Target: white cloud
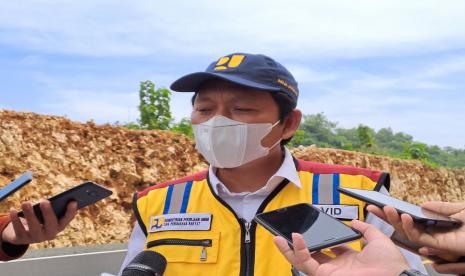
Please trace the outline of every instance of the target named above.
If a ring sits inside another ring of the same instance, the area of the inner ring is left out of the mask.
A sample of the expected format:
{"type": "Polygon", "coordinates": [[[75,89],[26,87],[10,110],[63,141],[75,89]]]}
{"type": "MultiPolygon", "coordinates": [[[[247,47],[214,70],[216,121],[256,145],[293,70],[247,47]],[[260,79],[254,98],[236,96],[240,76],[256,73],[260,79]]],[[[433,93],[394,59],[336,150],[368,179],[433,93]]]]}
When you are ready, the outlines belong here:
{"type": "Polygon", "coordinates": [[[442,146],[451,146],[463,148],[464,144],[465,131],[462,118],[465,118],[465,111],[463,107],[463,81],[448,81],[452,74],[464,71],[465,67],[460,56],[449,57],[441,58],[436,58],[432,61],[405,65],[389,72],[368,73],[356,70],[340,72],[333,72],[337,79],[322,83],[306,84],[301,94],[310,93],[305,97],[301,97],[299,107],[306,114],[314,114],[323,111],[331,121],[338,121],[342,127],[354,127],[361,123],[377,129],[390,126],[396,131],[400,131],[413,135],[415,140],[442,146]]]}
{"type": "MultiPolygon", "coordinates": [[[[330,119],[340,121],[342,125],[352,126],[362,123],[375,127],[391,126],[396,130],[408,132],[418,139],[444,145],[463,146],[459,139],[465,136],[465,130],[457,124],[465,115],[457,103],[463,100],[463,81],[461,77],[465,71],[465,56],[458,54],[445,55],[443,51],[462,52],[465,47],[465,2],[460,0],[441,1],[437,0],[404,1],[400,0],[318,1],[303,0],[299,1],[243,0],[230,2],[209,0],[187,1],[170,1],[60,0],[24,0],[20,1],[0,1],[0,47],[28,55],[13,61],[20,64],[19,70],[43,70],[31,73],[31,93],[41,93],[33,90],[47,91],[43,101],[36,103],[46,113],[66,115],[73,119],[84,121],[91,119],[101,122],[128,121],[137,118],[138,82],[147,79],[155,81],[157,85],[166,87],[196,61],[204,60],[200,69],[204,68],[211,60],[226,53],[237,51],[266,53],[283,62],[299,81],[302,92],[299,105],[306,114],[324,111],[330,119]],[[85,65],[78,56],[89,56],[85,65]],[[397,61],[389,60],[389,56],[400,56],[397,61]],[[449,107],[440,110],[435,104],[449,107]],[[124,64],[124,60],[134,60],[129,64],[124,64]],[[91,67],[98,61],[97,69],[91,67]],[[112,70],[115,63],[119,70],[112,70]],[[449,133],[443,137],[437,133],[449,133]],[[159,64],[171,64],[166,67],[159,64]]],[[[173,93],[171,107],[176,119],[189,116],[191,110],[189,101],[192,94],[173,93]]],[[[13,79],[2,83],[1,91],[14,91],[13,79]]]]}
{"type": "Polygon", "coordinates": [[[26,66],[33,66],[42,64],[44,62],[43,58],[42,58],[38,55],[28,55],[21,59],[19,63],[26,66]]]}
{"type": "Polygon", "coordinates": [[[419,71],[418,76],[425,78],[436,78],[441,77],[448,76],[459,73],[465,73],[465,56],[461,55],[454,55],[449,57],[439,60],[430,65],[425,69],[419,71]]]}
{"type": "Polygon", "coordinates": [[[401,131],[411,135],[418,141],[445,146],[453,146],[462,149],[465,145],[464,141],[465,131],[462,118],[465,118],[465,112],[459,102],[455,103],[456,99],[438,98],[431,98],[421,93],[408,93],[404,95],[394,92],[374,93],[367,91],[357,91],[340,89],[311,100],[304,100],[300,102],[299,107],[306,114],[312,114],[323,112],[329,120],[339,122],[339,126],[347,128],[363,124],[376,129],[390,127],[397,132],[401,131]]]}
{"type": "Polygon", "coordinates": [[[279,57],[335,57],[401,55],[461,48],[465,46],[465,20],[462,12],[465,8],[465,2],[459,0],[443,2],[438,0],[410,1],[393,0],[377,1],[340,1],[336,0],[318,1],[237,1],[231,2],[207,0],[174,2],[146,1],[129,2],[104,0],[100,1],[85,0],[81,1],[25,0],[21,1],[1,1],[0,6],[0,25],[3,31],[0,37],[0,43],[46,51],[95,56],[121,56],[158,55],[170,52],[183,55],[198,55],[215,56],[234,51],[264,52],[279,57]]]}
{"type": "MultiPolygon", "coordinates": [[[[73,120],[84,122],[92,120],[100,124],[107,123],[114,123],[118,121],[119,123],[136,122],[139,117],[138,104],[139,106],[139,92],[90,91],[71,89],[63,89],[52,93],[38,103],[38,109],[43,112],[44,109],[46,114],[54,114],[67,117],[73,120]]],[[[192,93],[173,93],[170,101],[171,111],[175,121],[179,121],[181,118],[186,117],[190,118],[191,107],[190,100],[192,93]]]]}
{"type": "MultiPolygon", "coordinates": [[[[43,72],[36,72],[32,75],[33,80],[41,84],[48,92],[38,104],[39,111],[45,110],[47,114],[55,114],[65,116],[71,119],[84,122],[92,119],[98,123],[114,123],[118,120],[120,123],[135,122],[139,117],[138,104],[139,106],[139,81],[144,80],[136,77],[118,78],[113,78],[109,79],[89,74],[81,74],[64,77],[53,76],[43,72]],[[130,90],[125,88],[129,86],[134,88],[130,90]],[[109,90],[110,87],[115,87],[115,90],[109,90]]],[[[175,121],[179,121],[182,117],[190,117],[191,107],[190,100],[193,93],[173,93],[171,96],[170,107],[175,121]]],[[[167,87],[174,80],[174,76],[167,74],[150,74],[146,79],[155,81],[156,88],[167,87]]]]}
{"type": "Polygon", "coordinates": [[[56,91],[47,96],[44,100],[38,103],[38,108],[45,110],[50,114],[55,114],[68,117],[73,120],[77,120],[83,122],[93,120],[98,123],[115,123],[116,121],[123,122],[135,121],[138,117],[138,112],[137,107],[138,103],[138,93],[134,92],[121,93],[96,91],[70,90],[64,90],[56,91]]]}
{"type": "Polygon", "coordinates": [[[335,73],[330,73],[322,72],[312,69],[301,64],[287,64],[286,67],[292,74],[296,80],[300,83],[310,83],[325,82],[336,79],[335,73]]]}
{"type": "Polygon", "coordinates": [[[178,121],[183,118],[185,117],[190,118],[191,113],[192,109],[191,100],[193,93],[174,92],[171,96],[170,107],[175,120],[178,121]]]}

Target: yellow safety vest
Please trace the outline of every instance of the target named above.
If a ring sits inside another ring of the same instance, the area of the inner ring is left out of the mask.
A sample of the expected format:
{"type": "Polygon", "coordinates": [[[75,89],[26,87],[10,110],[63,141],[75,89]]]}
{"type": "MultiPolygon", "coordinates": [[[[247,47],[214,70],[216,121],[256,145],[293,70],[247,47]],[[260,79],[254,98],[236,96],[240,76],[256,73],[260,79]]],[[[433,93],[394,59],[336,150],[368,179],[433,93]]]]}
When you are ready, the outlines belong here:
{"type": "MultiPolygon", "coordinates": [[[[164,275],[238,275],[242,276],[255,275],[292,275],[292,268],[274,245],[272,234],[254,222],[249,223],[237,217],[232,209],[214,193],[208,179],[207,171],[190,176],[150,187],[134,196],[134,209],[137,220],[147,237],[144,249],[158,251],[167,259],[168,264],[164,275]]],[[[328,213],[333,212],[337,217],[345,207],[348,215],[355,215],[351,211],[356,210],[355,217],[363,221],[365,217],[364,203],[337,192],[338,186],[374,190],[379,190],[383,185],[389,188],[389,174],[365,169],[295,160],[301,183],[301,189],[285,180],[266,198],[259,208],[258,213],[269,211],[299,203],[311,203],[319,206],[328,213]],[[340,210],[336,212],[335,206],[339,206],[340,210]]],[[[361,241],[351,243],[352,248],[361,249],[361,241]]]]}

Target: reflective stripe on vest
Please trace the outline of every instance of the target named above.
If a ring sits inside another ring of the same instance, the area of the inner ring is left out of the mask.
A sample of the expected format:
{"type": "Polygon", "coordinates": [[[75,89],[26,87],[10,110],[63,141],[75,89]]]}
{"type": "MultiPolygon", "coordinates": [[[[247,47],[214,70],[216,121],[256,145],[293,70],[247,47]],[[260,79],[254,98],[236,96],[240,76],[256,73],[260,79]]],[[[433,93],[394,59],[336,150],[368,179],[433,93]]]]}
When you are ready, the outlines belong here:
{"type": "Polygon", "coordinates": [[[163,211],[163,214],[169,214],[186,213],[187,206],[189,201],[190,192],[192,187],[192,181],[188,181],[188,182],[176,184],[177,185],[170,185],[168,188],[163,211]]]}
{"type": "Polygon", "coordinates": [[[312,204],[323,204],[336,205],[340,204],[340,195],[337,189],[340,184],[340,177],[338,173],[332,174],[313,174],[312,200],[312,204]]]}

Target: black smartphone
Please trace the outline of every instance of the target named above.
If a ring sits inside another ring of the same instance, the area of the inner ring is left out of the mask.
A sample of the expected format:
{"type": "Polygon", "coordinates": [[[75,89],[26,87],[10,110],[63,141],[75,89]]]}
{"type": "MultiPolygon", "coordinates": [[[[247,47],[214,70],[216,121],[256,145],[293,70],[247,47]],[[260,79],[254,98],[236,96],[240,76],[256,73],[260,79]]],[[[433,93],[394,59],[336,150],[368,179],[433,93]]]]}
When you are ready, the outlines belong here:
{"type": "MultiPolygon", "coordinates": [[[[80,209],[97,202],[111,195],[112,191],[102,186],[92,182],[85,182],[81,184],[54,196],[48,199],[51,203],[53,209],[57,217],[57,218],[61,218],[65,215],[68,203],[72,201],[76,201],[78,209],[80,209]]],[[[38,203],[33,206],[34,212],[39,221],[42,223],[44,222],[43,216],[38,203]]],[[[22,211],[17,214],[20,216],[24,216],[22,211]]]]}
{"type": "Polygon", "coordinates": [[[385,206],[391,206],[396,209],[400,213],[406,213],[413,217],[414,222],[426,225],[427,226],[450,227],[458,227],[462,225],[462,222],[453,218],[443,215],[421,207],[395,198],[376,191],[358,189],[338,187],[338,191],[344,194],[382,208],[385,206]]]}
{"type": "Polygon", "coordinates": [[[17,178],[13,181],[5,186],[1,189],[0,190],[0,201],[4,200],[7,197],[16,191],[32,181],[32,173],[31,171],[27,171],[19,177],[17,178]]]}
{"type": "MultiPolygon", "coordinates": [[[[391,236],[391,240],[398,246],[418,255],[419,253],[419,249],[423,247],[423,246],[410,241],[407,239],[403,237],[396,232],[393,232],[395,233],[391,236]]],[[[422,256],[422,257],[430,260],[438,264],[451,263],[456,262],[460,257],[452,255],[446,254],[440,254],[438,255],[434,255],[422,256]]]]}
{"type": "Polygon", "coordinates": [[[292,248],[292,233],[298,233],[302,234],[310,252],[316,251],[359,239],[363,236],[358,231],[348,226],[317,208],[305,203],[301,203],[272,211],[255,215],[254,220],[273,234],[284,237],[292,248]]]}

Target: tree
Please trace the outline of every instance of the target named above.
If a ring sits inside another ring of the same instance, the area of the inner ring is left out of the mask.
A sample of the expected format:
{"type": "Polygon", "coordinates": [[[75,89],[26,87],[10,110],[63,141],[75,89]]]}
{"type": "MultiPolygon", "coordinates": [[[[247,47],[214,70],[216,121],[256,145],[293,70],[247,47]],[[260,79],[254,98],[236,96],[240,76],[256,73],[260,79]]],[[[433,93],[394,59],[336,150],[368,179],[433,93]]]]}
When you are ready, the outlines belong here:
{"type": "MultiPolygon", "coordinates": [[[[319,147],[340,147],[341,144],[338,138],[335,134],[335,128],[338,123],[329,121],[323,113],[319,113],[314,115],[304,115],[303,121],[300,126],[300,130],[304,131],[303,137],[300,137],[300,144],[305,145],[310,145],[314,144],[319,147]]],[[[297,145],[297,141],[293,142],[297,145]]]]}
{"type": "Polygon", "coordinates": [[[127,122],[129,123],[125,123],[123,126],[126,128],[136,130],[140,130],[141,128],[139,124],[135,122],[127,122]]]}
{"type": "Polygon", "coordinates": [[[348,150],[358,149],[360,148],[360,144],[358,136],[357,128],[352,128],[348,129],[342,128],[337,128],[335,132],[336,136],[341,142],[341,147],[337,147],[348,150]]]}
{"type": "Polygon", "coordinates": [[[426,144],[415,142],[411,142],[413,143],[405,143],[404,146],[404,156],[408,158],[422,160],[427,160],[429,156],[427,151],[426,148],[426,144]]]}
{"type": "Polygon", "coordinates": [[[124,124],[124,127],[131,129],[141,129],[150,130],[154,129],[171,130],[171,131],[184,134],[193,139],[193,133],[191,124],[189,118],[182,118],[180,122],[178,123],[173,122],[172,115],[170,111],[170,99],[171,91],[165,88],[155,89],[155,85],[152,81],[148,80],[146,81],[140,82],[140,88],[139,93],[140,103],[139,105],[140,117],[137,121],[137,123],[131,122],[124,124]]]}
{"type": "Polygon", "coordinates": [[[362,147],[370,148],[371,147],[375,144],[374,139],[374,132],[371,128],[367,127],[369,126],[359,125],[357,129],[357,132],[360,145],[362,147]]]}
{"type": "Polygon", "coordinates": [[[160,129],[164,130],[169,129],[170,125],[172,121],[172,115],[170,111],[170,97],[171,93],[169,89],[164,88],[160,88],[155,90],[155,86],[153,82],[148,80],[140,83],[140,88],[139,92],[140,102],[139,109],[140,113],[140,117],[139,124],[141,129],[160,129]]]}
{"type": "Polygon", "coordinates": [[[182,118],[180,122],[178,123],[174,123],[171,129],[173,131],[178,133],[182,133],[191,138],[194,138],[193,133],[192,126],[189,118],[182,118]]]}
{"type": "Polygon", "coordinates": [[[299,129],[297,129],[294,135],[287,145],[289,147],[296,147],[302,144],[305,138],[305,133],[303,130],[299,129]]]}

